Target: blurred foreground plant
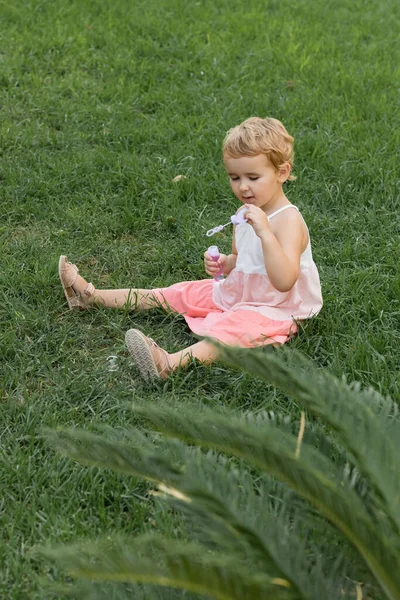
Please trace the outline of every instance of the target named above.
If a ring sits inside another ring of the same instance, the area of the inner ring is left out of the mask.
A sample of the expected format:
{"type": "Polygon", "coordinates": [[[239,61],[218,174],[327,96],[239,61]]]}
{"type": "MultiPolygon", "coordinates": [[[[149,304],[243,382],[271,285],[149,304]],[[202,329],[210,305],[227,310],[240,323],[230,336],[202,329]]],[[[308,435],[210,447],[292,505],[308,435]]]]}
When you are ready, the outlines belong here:
{"type": "Polygon", "coordinates": [[[204,596],[222,600],[322,600],[380,598],[400,600],[400,421],[396,404],[371,389],[363,390],[356,384],[350,385],[315,367],[297,352],[284,349],[268,353],[252,350],[224,349],[226,360],[277,386],[302,407],[300,424],[269,412],[236,414],[226,409],[195,408],[185,405],[134,405],[133,409],[146,423],[146,428],[96,434],[75,429],[46,431],[45,436],[56,449],[80,462],[109,468],[148,480],[155,500],[155,519],[167,500],[175,510],[171,515],[176,525],[173,534],[147,533],[134,538],[120,535],[98,541],[42,550],[42,554],[64,566],[71,575],[91,581],[70,587],[68,593],[80,598],[112,598],[111,592],[97,582],[114,582],[114,598],[196,598],[204,596]]]}

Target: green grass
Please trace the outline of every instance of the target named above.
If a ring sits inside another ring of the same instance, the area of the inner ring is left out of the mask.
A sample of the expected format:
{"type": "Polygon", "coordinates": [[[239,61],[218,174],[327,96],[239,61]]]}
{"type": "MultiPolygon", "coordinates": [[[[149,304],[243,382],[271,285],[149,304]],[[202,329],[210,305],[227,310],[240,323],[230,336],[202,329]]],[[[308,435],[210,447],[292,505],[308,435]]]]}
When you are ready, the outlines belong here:
{"type": "MultiPolygon", "coordinates": [[[[99,310],[78,314],[68,312],[57,276],[58,255],[65,252],[98,287],[157,286],[203,276],[202,255],[209,242],[203,232],[228,218],[236,206],[219,154],[225,130],[252,115],[279,117],[295,138],[297,181],[288,185],[288,198],[300,207],[311,230],[314,256],[320,269],[325,305],[319,317],[306,325],[293,344],[320,365],[399,398],[400,281],[398,152],[400,140],[398,97],[400,86],[399,3],[393,0],[339,0],[333,4],[318,0],[184,2],[180,0],[24,1],[13,3],[7,0],[2,4],[0,92],[1,286],[1,404],[0,597],[15,600],[45,598],[45,591],[37,577],[46,575],[46,566],[29,558],[32,546],[105,533],[118,525],[131,532],[153,528],[151,506],[143,497],[143,487],[115,474],[81,467],[54,455],[38,436],[41,426],[76,425],[92,428],[98,422],[118,427],[135,421],[127,405],[135,395],[153,402],[159,398],[211,404],[222,403],[237,409],[270,406],[296,415],[299,409],[261,382],[220,364],[207,368],[196,363],[161,385],[147,386],[139,380],[123,347],[124,330],[136,325],[173,351],[194,341],[182,319],[159,312],[144,314],[99,310]],[[108,372],[106,358],[117,353],[119,371],[108,372]],[[172,180],[178,173],[188,178],[173,184],[172,180]]],[[[218,246],[228,251],[230,232],[219,235],[218,246]]]]}

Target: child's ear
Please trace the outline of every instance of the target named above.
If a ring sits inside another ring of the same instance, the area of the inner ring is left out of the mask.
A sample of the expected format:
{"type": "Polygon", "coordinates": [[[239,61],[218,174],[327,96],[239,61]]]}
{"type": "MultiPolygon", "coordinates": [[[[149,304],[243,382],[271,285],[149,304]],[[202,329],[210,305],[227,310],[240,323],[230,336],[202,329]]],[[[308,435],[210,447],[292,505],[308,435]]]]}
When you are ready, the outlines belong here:
{"type": "Polygon", "coordinates": [[[279,175],[278,180],[280,183],[284,183],[289,178],[291,167],[289,163],[282,163],[284,164],[280,166],[279,171],[279,175]]]}

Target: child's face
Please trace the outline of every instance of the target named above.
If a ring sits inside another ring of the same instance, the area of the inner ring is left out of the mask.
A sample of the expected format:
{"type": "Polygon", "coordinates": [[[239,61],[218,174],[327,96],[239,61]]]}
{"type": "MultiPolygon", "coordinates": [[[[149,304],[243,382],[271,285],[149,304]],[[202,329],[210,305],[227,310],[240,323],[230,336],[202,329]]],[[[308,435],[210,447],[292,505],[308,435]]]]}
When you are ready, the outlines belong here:
{"type": "Polygon", "coordinates": [[[245,156],[238,158],[232,158],[228,156],[224,156],[224,160],[227,172],[230,178],[231,187],[234,193],[239,200],[246,204],[252,204],[266,210],[268,206],[273,207],[274,203],[281,198],[283,192],[282,187],[283,182],[288,178],[290,170],[290,166],[288,165],[278,171],[273,166],[265,155],[260,154],[252,157],[245,156]]]}

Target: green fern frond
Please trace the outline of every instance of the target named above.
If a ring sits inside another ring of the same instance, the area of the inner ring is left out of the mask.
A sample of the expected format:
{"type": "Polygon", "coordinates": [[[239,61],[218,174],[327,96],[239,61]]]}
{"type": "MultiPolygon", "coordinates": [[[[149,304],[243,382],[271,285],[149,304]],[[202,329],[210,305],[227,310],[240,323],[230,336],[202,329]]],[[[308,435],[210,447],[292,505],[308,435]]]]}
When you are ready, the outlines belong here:
{"type": "Polygon", "coordinates": [[[263,434],[257,429],[246,428],[240,420],[228,416],[224,418],[206,409],[195,415],[189,410],[182,407],[178,410],[160,404],[156,406],[135,406],[136,413],[144,416],[159,430],[170,436],[175,436],[188,442],[214,448],[244,459],[285,482],[320,510],[348,539],[360,552],[390,598],[400,599],[400,573],[396,567],[400,560],[400,554],[386,538],[380,529],[376,526],[352,487],[341,488],[329,474],[332,470],[332,465],[315,450],[303,445],[300,457],[295,454],[296,439],[271,428],[267,429],[263,434]]]}
{"type": "MultiPolygon", "coordinates": [[[[298,597],[309,600],[317,598],[343,598],[338,592],[339,581],[345,587],[344,568],[340,574],[332,572],[330,579],[326,575],[326,571],[318,556],[311,559],[309,554],[311,546],[305,523],[297,521],[295,524],[288,522],[281,516],[274,523],[270,515],[268,529],[260,525],[260,532],[247,525],[246,519],[237,514],[230,512],[229,506],[203,491],[192,491],[189,495],[191,503],[175,501],[174,505],[185,512],[194,526],[196,534],[208,544],[229,556],[235,556],[239,564],[247,564],[252,572],[256,569],[290,582],[298,597]],[[333,578],[337,589],[332,590],[331,584],[333,578]],[[203,532],[198,535],[202,526],[203,532]]],[[[258,512],[260,522],[266,519],[262,512],[258,512]]],[[[263,512],[268,512],[267,506],[263,512]]]]}
{"type": "Polygon", "coordinates": [[[277,352],[264,353],[260,351],[245,352],[234,348],[223,348],[224,357],[230,362],[277,386],[308,410],[318,417],[336,433],[340,441],[353,460],[361,474],[367,478],[378,499],[384,503],[386,511],[392,521],[392,527],[400,535],[400,464],[399,460],[400,438],[395,445],[393,438],[387,434],[397,417],[397,406],[389,399],[383,397],[371,389],[362,391],[356,384],[350,385],[337,379],[327,371],[317,371],[310,362],[297,352],[281,349],[277,352]]]}
{"type": "MultiPolygon", "coordinates": [[[[286,559],[291,556],[295,561],[296,547],[299,551],[298,555],[303,556],[295,540],[291,545],[290,552],[284,548],[278,553],[278,540],[283,538],[283,526],[282,519],[278,524],[278,530],[275,534],[275,546],[270,535],[275,528],[272,522],[272,515],[269,521],[269,538],[264,541],[256,534],[256,529],[239,517],[240,510],[236,517],[224,499],[235,498],[238,484],[249,492],[244,500],[248,505],[254,495],[251,476],[242,471],[240,478],[234,477],[228,471],[221,458],[206,456],[198,449],[183,447],[179,453],[175,443],[172,449],[183,459],[185,453],[185,467],[177,472],[165,456],[160,463],[160,453],[167,453],[162,444],[153,445],[151,455],[147,448],[140,448],[141,434],[130,454],[127,445],[118,441],[107,440],[102,436],[78,430],[60,430],[50,432],[49,441],[64,453],[80,462],[120,470],[127,472],[159,484],[166,484],[174,490],[177,499],[187,497],[188,502],[181,502],[181,507],[197,517],[204,516],[204,522],[213,522],[212,534],[217,534],[213,541],[221,546],[222,540],[224,549],[229,554],[240,554],[240,560],[251,556],[254,563],[257,559],[271,576],[290,580],[292,587],[296,587],[289,572],[296,570],[289,568],[290,562],[286,559]],[[219,490],[219,498],[215,495],[216,489],[208,492],[207,488],[212,481],[217,483],[219,490]],[[286,563],[286,571],[281,564],[286,563]]],[[[270,512],[266,506],[257,506],[257,512],[263,511],[266,517],[270,512]]],[[[130,432],[130,438],[134,443],[134,432],[130,432]]]]}
{"type": "Polygon", "coordinates": [[[49,600],[60,600],[60,598],[67,598],[73,600],[199,600],[198,594],[193,594],[184,590],[173,588],[169,588],[152,585],[146,585],[116,582],[100,582],[80,580],[82,581],[61,585],[47,584],[45,587],[47,592],[45,597],[49,600]]]}
{"type": "Polygon", "coordinates": [[[94,466],[101,466],[134,476],[138,476],[157,483],[164,482],[172,483],[179,480],[181,475],[181,467],[159,453],[154,453],[154,447],[146,443],[143,448],[140,444],[144,438],[140,436],[137,444],[133,445],[133,437],[130,443],[112,440],[108,440],[103,436],[85,431],[71,428],[54,430],[48,429],[43,429],[43,435],[51,445],[67,456],[84,464],[94,466]]]}
{"type": "MultiPolygon", "coordinates": [[[[364,559],[389,600],[400,600],[400,542],[398,522],[398,498],[391,497],[400,484],[387,482],[398,443],[394,436],[400,424],[394,403],[371,390],[363,391],[327,375],[312,372],[309,363],[301,357],[275,353],[268,355],[247,351],[227,350],[260,377],[260,355],[265,368],[261,376],[276,383],[323,422],[309,424],[300,434],[296,423],[264,411],[237,416],[225,410],[200,409],[195,412],[190,406],[136,405],[133,409],[155,427],[153,432],[136,429],[106,432],[107,436],[73,430],[45,432],[50,442],[62,452],[85,464],[103,466],[148,480],[190,519],[184,520],[176,511],[173,517],[182,537],[197,538],[197,545],[151,535],[132,540],[114,540],[107,551],[107,542],[50,554],[70,564],[77,575],[115,581],[139,582],[142,590],[158,585],[177,590],[189,590],[189,595],[208,594],[215,598],[296,598],[303,600],[351,598],[342,582],[346,571],[343,567],[344,554],[340,554],[334,568],[324,580],[326,562],[319,560],[318,550],[326,551],[332,534],[319,514],[326,517],[364,559]],[[311,522],[320,527],[319,534],[311,533],[311,522]],[[350,429],[358,426],[360,430],[360,440],[350,429]],[[301,497],[310,502],[317,510],[312,512],[301,497]],[[248,470],[245,463],[256,466],[257,473],[248,470]],[[193,444],[209,449],[205,453],[193,444]],[[260,470],[278,479],[281,485],[260,470]],[[388,462],[379,472],[385,458],[388,462]]],[[[156,497],[155,508],[162,511],[160,499],[156,497]]]]}
{"type": "MultiPolygon", "coordinates": [[[[190,503],[179,502],[180,507],[189,517],[189,522],[194,526],[197,537],[229,554],[236,552],[240,561],[246,560],[274,575],[288,578],[295,588],[299,589],[304,598],[336,598],[338,588],[345,585],[346,566],[341,565],[341,576],[336,572],[327,577],[327,565],[318,552],[314,552],[313,535],[316,526],[315,517],[308,519],[306,512],[310,508],[285,486],[272,478],[249,472],[241,460],[232,467],[232,460],[208,450],[206,455],[197,448],[188,447],[185,462],[184,481],[179,485],[191,499],[190,503]],[[329,588],[331,579],[335,581],[336,590],[329,588]]],[[[323,538],[327,538],[326,523],[323,538]]],[[[338,558],[341,553],[335,552],[338,558]]]]}
{"type": "Polygon", "coordinates": [[[125,538],[117,538],[100,541],[95,544],[78,544],[57,549],[44,550],[40,552],[48,558],[62,562],[73,576],[89,578],[95,581],[135,582],[184,589],[195,593],[211,595],[217,600],[302,600],[292,590],[289,582],[283,579],[269,577],[262,573],[254,574],[223,556],[218,556],[210,552],[206,554],[204,549],[193,544],[180,542],[155,535],[143,535],[135,539],[125,538]]]}

